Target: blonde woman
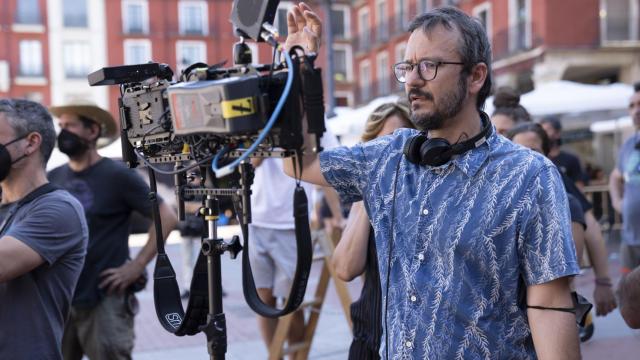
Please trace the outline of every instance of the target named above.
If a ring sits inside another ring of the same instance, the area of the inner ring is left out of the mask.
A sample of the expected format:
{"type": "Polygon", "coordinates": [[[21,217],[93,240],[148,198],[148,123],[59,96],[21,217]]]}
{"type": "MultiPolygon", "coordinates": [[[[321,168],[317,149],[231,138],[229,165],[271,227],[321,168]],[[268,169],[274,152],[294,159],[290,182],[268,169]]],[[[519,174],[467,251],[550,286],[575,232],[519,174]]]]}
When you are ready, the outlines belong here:
{"type": "MultiPolygon", "coordinates": [[[[365,277],[364,283],[360,298],[351,305],[351,313],[354,338],[350,348],[349,359],[379,359],[378,351],[381,337],[381,295],[377,256],[374,237],[370,222],[362,201],[358,201],[352,205],[344,232],[333,256],[332,263],[339,278],[345,281],[350,281],[364,273],[365,277]]],[[[385,103],[374,110],[367,120],[364,133],[361,138],[364,143],[379,137],[391,134],[397,129],[403,127],[413,128],[409,115],[408,107],[404,105],[395,103],[385,103]]]]}

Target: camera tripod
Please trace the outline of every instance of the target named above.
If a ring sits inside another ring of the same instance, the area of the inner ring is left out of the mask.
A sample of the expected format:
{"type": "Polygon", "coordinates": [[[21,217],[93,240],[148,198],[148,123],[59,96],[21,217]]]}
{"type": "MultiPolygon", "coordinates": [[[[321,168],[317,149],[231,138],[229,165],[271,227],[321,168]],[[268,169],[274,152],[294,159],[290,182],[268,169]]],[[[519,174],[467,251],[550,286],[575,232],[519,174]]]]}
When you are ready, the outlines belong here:
{"type": "MultiPolygon", "coordinates": [[[[226,322],[222,304],[221,265],[221,255],[228,251],[233,259],[244,248],[242,259],[242,277],[244,298],[251,309],[263,316],[275,318],[291,313],[298,308],[303,301],[312,260],[312,250],[307,208],[307,199],[303,188],[298,185],[294,193],[294,217],[298,258],[292,287],[283,308],[277,309],[263,303],[259,297],[255,285],[248,255],[248,225],[251,221],[250,188],[253,181],[253,167],[247,161],[239,165],[239,188],[194,188],[186,186],[183,181],[176,181],[176,188],[179,201],[178,212],[184,215],[183,201],[203,197],[203,205],[200,209],[199,214],[206,225],[202,238],[202,250],[195,265],[186,312],[183,308],[174,270],[164,248],[156,189],[155,174],[153,168],[149,167],[150,193],[149,198],[152,206],[158,254],[154,271],[154,301],[158,318],[162,326],[168,331],[178,336],[193,335],[202,331],[207,337],[207,345],[211,360],[224,360],[227,347],[226,322]],[[231,196],[244,238],[244,247],[240,243],[240,237],[235,235],[229,243],[217,237],[217,224],[219,213],[218,196],[231,196]]],[[[176,163],[176,169],[180,170],[180,164],[176,163]]]]}
{"type": "MultiPolygon", "coordinates": [[[[183,201],[184,197],[203,196],[204,202],[198,213],[205,225],[206,232],[202,237],[201,245],[202,249],[197,261],[191,286],[191,293],[186,312],[183,310],[175,274],[165,251],[162,239],[162,230],[156,193],[157,189],[154,170],[149,167],[150,195],[157,238],[158,255],[154,272],[154,299],[156,303],[156,312],[164,328],[178,336],[195,334],[201,331],[207,336],[207,347],[211,360],[224,360],[227,349],[227,336],[225,315],[223,311],[221,269],[221,255],[227,251],[233,259],[243,249],[238,236],[234,236],[228,243],[218,237],[217,226],[220,211],[218,196],[229,195],[237,195],[243,199],[250,195],[249,190],[229,189],[183,188],[178,195],[183,201]]],[[[242,180],[250,186],[251,169],[249,164],[241,168],[242,180]]],[[[249,220],[248,207],[241,206],[244,220],[249,220]]],[[[178,208],[184,210],[183,204],[178,208]]]]}

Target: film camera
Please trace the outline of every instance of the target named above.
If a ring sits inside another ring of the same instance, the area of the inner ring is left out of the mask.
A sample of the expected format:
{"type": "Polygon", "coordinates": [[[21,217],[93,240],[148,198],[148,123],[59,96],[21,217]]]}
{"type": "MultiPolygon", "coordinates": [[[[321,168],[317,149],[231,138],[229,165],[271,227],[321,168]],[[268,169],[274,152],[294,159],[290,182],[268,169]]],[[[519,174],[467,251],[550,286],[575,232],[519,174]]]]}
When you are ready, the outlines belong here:
{"type": "Polygon", "coordinates": [[[177,335],[192,335],[202,331],[207,335],[209,352],[212,359],[223,359],[226,351],[226,321],[222,308],[220,255],[228,251],[233,259],[243,248],[237,235],[229,243],[217,237],[216,222],[219,211],[218,197],[225,196],[232,198],[244,238],[244,250],[242,254],[244,295],[250,307],[263,316],[277,317],[294,311],[302,303],[310,270],[312,250],[307,209],[307,199],[301,186],[297,187],[294,198],[294,219],[296,230],[298,260],[292,288],[283,309],[273,308],[262,303],[257,295],[248,256],[248,224],[251,220],[250,199],[253,170],[247,159],[251,157],[300,157],[303,150],[305,131],[315,137],[314,151],[320,151],[320,138],[325,130],[321,71],[313,65],[317,54],[306,54],[298,45],[285,51],[276,41],[277,35],[272,25],[279,0],[234,0],[231,18],[240,40],[234,47],[234,66],[226,68],[221,64],[211,65],[196,63],[183,70],[177,81],[173,80],[173,72],[167,65],[154,63],[104,68],[88,75],[89,85],[118,85],[120,89],[119,103],[123,159],[131,168],[143,163],[148,167],[158,253],[154,275],[154,298],[158,319],[166,330],[177,335]],[[164,248],[156,195],[155,173],[173,174],[178,202],[178,216],[184,220],[184,200],[200,199],[202,203],[199,213],[203,220],[202,249],[195,266],[187,309],[183,309],[174,270],[164,248]],[[266,65],[252,65],[251,52],[244,40],[248,38],[274,46],[274,60],[279,51],[285,61],[266,65]],[[200,186],[189,185],[187,172],[200,169],[200,186]],[[225,188],[218,187],[220,178],[233,173],[238,180],[225,188]],[[173,164],[173,170],[160,169],[159,164],[173,164]]]}

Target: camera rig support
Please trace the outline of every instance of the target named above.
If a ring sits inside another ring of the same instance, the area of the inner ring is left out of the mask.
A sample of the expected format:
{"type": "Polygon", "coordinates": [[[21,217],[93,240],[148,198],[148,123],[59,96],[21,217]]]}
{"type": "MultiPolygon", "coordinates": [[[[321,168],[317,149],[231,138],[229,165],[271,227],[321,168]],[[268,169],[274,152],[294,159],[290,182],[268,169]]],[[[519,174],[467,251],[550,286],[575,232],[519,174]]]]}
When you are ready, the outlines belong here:
{"type": "Polygon", "coordinates": [[[297,180],[293,212],[297,243],[297,265],[292,288],[283,309],[272,308],[261,301],[256,290],[248,254],[248,224],[252,221],[250,200],[253,170],[248,157],[293,157],[300,160],[303,154],[304,130],[315,137],[314,151],[321,151],[320,138],[325,130],[321,71],[314,66],[315,54],[305,54],[299,46],[285,51],[275,40],[276,35],[271,24],[279,1],[234,0],[231,18],[241,38],[234,49],[234,67],[223,68],[221,63],[211,66],[200,63],[193,64],[183,71],[178,82],[173,82],[173,71],[166,65],[154,63],[103,68],[89,75],[89,85],[119,85],[121,92],[119,101],[123,159],[131,168],[143,164],[148,167],[153,215],[158,253],[154,273],[154,297],[158,319],[166,330],[178,336],[193,335],[201,331],[206,334],[210,359],[224,359],[226,351],[226,322],[222,306],[221,271],[221,255],[228,251],[233,259],[242,249],[243,293],[248,304],[255,312],[268,317],[282,316],[297,309],[303,300],[310,271],[312,251],[306,194],[297,180]],[[175,273],[164,247],[156,190],[156,173],[173,175],[178,203],[178,216],[184,220],[184,200],[201,200],[202,204],[199,213],[205,226],[201,239],[202,248],[195,265],[186,312],[183,308],[175,273]],[[243,235],[243,246],[238,235],[226,242],[218,237],[219,197],[231,197],[243,235]],[[252,66],[250,49],[244,42],[244,37],[267,42],[276,49],[283,53],[286,63],[252,66]],[[199,169],[202,181],[196,188],[188,182],[187,172],[199,169]],[[173,164],[173,170],[161,169],[159,164],[173,164]]]}

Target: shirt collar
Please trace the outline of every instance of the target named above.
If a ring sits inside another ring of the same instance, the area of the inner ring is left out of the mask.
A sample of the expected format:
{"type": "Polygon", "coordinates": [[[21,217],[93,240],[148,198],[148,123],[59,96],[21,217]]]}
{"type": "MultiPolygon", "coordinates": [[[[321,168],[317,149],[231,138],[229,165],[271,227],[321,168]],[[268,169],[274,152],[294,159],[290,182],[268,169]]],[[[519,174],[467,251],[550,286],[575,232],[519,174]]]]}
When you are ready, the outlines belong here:
{"type": "Polygon", "coordinates": [[[474,177],[479,170],[488,158],[491,150],[491,140],[495,135],[495,131],[484,143],[477,148],[468,151],[452,160],[452,163],[468,177],[474,177]]]}

